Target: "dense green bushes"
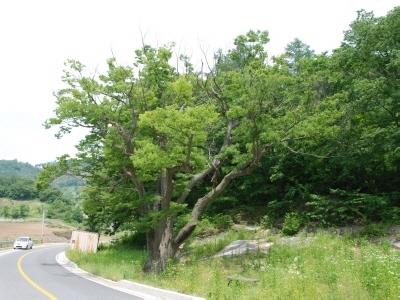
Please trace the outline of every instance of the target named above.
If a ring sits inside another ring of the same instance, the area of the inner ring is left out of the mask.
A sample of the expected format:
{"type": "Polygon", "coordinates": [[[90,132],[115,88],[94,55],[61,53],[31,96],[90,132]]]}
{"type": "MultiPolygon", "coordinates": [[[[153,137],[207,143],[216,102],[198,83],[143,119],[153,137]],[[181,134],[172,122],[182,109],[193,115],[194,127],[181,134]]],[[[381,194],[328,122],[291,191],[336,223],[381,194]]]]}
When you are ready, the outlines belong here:
{"type": "Polygon", "coordinates": [[[20,218],[25,218],[29,215],[30,211],[30,207],[28,205],[24,204],[19,204],[21,205],[6,206],[0,207],[0,217],[7,218],[17,219],[20,218]]]}
{"type": "MultiPolygon", "coordinates": [[[[276,193],[266,190],[267,198],[269,193],[277,199],[264,201],[264,207],[258,207],[259,200],[255,201],[257,206],[249,199],[244,194],[240,205],[235,207],[239,201],[230,200],[233,206],[226,205],[224,213],[230,215],[236,223],[242,221],[253,223],[258,219],[258,224],[265,228],[276,227],[281,228],[292,221],[292,217],[288,217],[288,213],[293,212],[301,219],[301,224],[308,227],[322,227],[356,225],[364,225],[372,223],[377,223],[400,224],[400,193],[388,193],[372,194],[356,192],[349,192],[338,189],[332,189],[324,194],[319,194],[311,193],[309,187],[301,186],[294,186],[283,192],[280,199],[276,193]],[[253,209],[254,213],[248,213],[253,209]]],[[[208,219],[212,220],[213,216],[221,214],[220,203],[212,206],[207,210],[208,219]]],[[[229,202],[223,200],[224,205],[229,202]]]]}
{"type": "Polygon", "coordinates": [[[318,224],[324,226],[355,224],[366,224],[372,222],[381,222],[398,223],[398,216],[396,216],[397,207],[395,207],[391,198],[398,198],[400,195],[373,195],[357,193],[346,193],[342,191],[334,191],[334,193],[326,196],[310,195],[309,199],[306,203],[305,216],[309,222],[318,224]]]}
{"type": "Polygon", "coordinates": [[[204,237],[211,236],[230,229],[233,225],[233,221],[231,216],[226,214],[217,214],[213,216],[206,216],[204,217],[199,221],[195,231],[194,235],[198,237],[204,237]]]}
{"type": "Polygon", "coordinates": [[[268,215],[264,215],[266,216],[261,217],[259,221],[259,224],[261,228],[266,229],[270,229],[273,225],[273,224],[270,217],[268,215]]]}
{"type": "Polygon", "coordinates": [[[300,228],[301,228],[302,224],[301,216],[299,214],[295,213],[291,212],[293,213],[287,213],[285,216],[285,217],[282,229],[282,233],[286,235],[293,235],[299,232],[300,228]]]}
{"type": "Polygon", "coordinates": [[[34,184],[34,180],[18,177],[0,177],[0,197],[7,198],[22,200],[32,199],[38,196],[38,194],[34,184]]]}
{"type": "Polygon", "coordinates": [[[83,220],[83,215],[81,207],[78,204],[62,198],[52,201],[48,206],[47,217],[53,219],[61,219],[67,222],[72,223],[81,223],[83,220]]]}
{"type": "MultiPolygon", "coordinates": [[[[47,209],[46,215],[48,218],[59,219],[69,222],[82,222],[83,216],[82,210],[79,203],[79,195],[81,187],[84,185],[84,181],[79,177],[68,175],[61,176],[57,178],[46,188],[39,191],[34,180],[40,169],[27,163],[18,162],[17,160],[0,160],[0,198],[6,198],[16,200],[32,200],[37,198],[44,203],[47,209]]],[[[0,217],[17,219],[18,218],[25,218],[30,215],[30,206],[23,203],[10,202],[14,205],[7,204],[0,208],[0,217]]],[[[33,215],[37,216],[39,214],[35,211],[33,215]]]]}
{"type": "MultiPolygon", "coordinates": [[[[28,200],[38,198],[42,202],[47,204],[48,209],[46,216],[53,219],[61,219],[68,222],[82,222],[83,216],[82,210],[77,200],[73,197],[69,198],[65,196],[63,192],[58,189],[50,187],[37,193],[37,191],[33,180],[17,177],[0,177],[0,197],[18,200],[28,200]]],[[[29,214],[29,206],[22,203],[21,204],[9,206],[4,206],[0,208],[0,216],[6,218],[11,218],[15,219],[20,218],[26,218],[29,214]]]]}

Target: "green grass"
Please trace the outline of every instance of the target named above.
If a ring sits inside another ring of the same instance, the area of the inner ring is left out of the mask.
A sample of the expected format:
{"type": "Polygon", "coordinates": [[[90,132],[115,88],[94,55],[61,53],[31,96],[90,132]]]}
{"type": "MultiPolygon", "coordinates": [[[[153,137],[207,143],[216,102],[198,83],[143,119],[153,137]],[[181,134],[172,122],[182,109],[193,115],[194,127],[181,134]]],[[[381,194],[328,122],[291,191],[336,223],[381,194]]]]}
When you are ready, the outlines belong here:
{"type": "MultiPolygon", "coordinates": [[[[44,204],[38,200],[37,199],[33,200],[14,200],[6,198],[0,198],[0,212],[2,208],[2,207],[7,206],[11,209],[14,207],[18,207],[22,205],[25,205],[29,207],[29,212],[27,218],[41,218],[42,214],[42,207],[43,205],[47,206],[47,204],[44,204]]],[[[0,217],[2,217],[1,214],[0,217]]]]}
{"type": "Polygon", "coordinates": [[[145,252],[120,246],[112,246],[104,249],[95,254],[86,254],[70,251],[67,255],[85,270],[114,280],[129,279],[179,291],[203,296],[210,299],[400,299],[400,251],[393,249],[387,241],[371,242],[364,238],[339,236],[332,233],[321,232],[312,235],[312,239],[290,245],[281,243],[279,235],[270,237],[275,243],[268,254],[256,254],[235,258],[209,258],[233,239],[251,238],[252,233],[230,231],[214,241],[210,240],[206,243],[193,242],[185,247],[187,250],[185,262],[172,261],[163,274],[145,274],[140,270],[145,260],[145,252]],[[228,275],[239,275],[260,280],[257,284],[239,283],[232,283],[229,287],[227,279],[228,275]]]}

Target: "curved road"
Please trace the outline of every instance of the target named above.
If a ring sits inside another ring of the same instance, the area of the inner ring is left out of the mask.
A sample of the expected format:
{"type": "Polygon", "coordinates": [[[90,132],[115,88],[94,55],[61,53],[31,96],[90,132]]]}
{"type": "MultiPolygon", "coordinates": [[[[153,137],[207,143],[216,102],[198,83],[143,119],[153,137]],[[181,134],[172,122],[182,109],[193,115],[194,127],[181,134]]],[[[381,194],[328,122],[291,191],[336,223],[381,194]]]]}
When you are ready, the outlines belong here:
{"type": "Polygon", "coordinates": [[[66,246],[50,246],[26,251],[19,250],[6,254],[0,256],[0,299],[7,299],[14,300],[25,299],[76,300],[131,300],[142,299],[104,286],[78,276],[70,272],[58,264],[55,259],[56,255],[64,250],[66,246]]]}

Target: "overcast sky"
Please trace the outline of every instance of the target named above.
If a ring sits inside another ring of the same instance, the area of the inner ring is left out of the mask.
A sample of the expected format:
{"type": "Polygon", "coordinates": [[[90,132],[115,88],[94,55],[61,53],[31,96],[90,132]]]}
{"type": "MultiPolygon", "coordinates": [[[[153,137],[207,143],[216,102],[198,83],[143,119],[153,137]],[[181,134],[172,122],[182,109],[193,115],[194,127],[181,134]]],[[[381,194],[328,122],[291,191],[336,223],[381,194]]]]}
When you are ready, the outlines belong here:
{"type": "Polygon", "coordinates": [[[209,54],[219,48],[230,48],[234,37],[251,29],[269,30],[271,40],[267,48],[270,55],[280,54],[288,43],[297,36],[318,52],[326,51],[338,47],[349,24],[356,16],[356,11],[362,8],[374,11],[377,16],[384,15],[395,6],[400,4],[400,0],[278,0],[214,1],[166,0],[153,1],[129,0],[48,0],[13,0],[0,2],[0,159],[14,159],[35,164],[50,161],[65,153],[73,154],[75,145],[82,134],[78,132],[60,140],[54,138],[54,131],[44,129],[42,123],[51,116],[55,106],[54,92],[60,87],[63,62],[68,58],[78,59],[92,69],[103,67],[105,59],[114,54],[120,63],[131,63],[133,56],[133,50],[141,46],[141,31],[147,43],[158,46],[174,40],[181,53],[187,53],[197,61],[201,55],[200,46],[209,54]]]}

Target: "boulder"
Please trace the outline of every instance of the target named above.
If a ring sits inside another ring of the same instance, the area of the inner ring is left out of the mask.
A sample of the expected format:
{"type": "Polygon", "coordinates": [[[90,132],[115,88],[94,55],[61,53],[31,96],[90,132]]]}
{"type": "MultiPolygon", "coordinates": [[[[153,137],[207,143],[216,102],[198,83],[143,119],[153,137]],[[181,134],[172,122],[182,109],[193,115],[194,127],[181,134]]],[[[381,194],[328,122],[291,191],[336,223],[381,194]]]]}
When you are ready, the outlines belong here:
{"type": "Polygon", "coordinates": [[[248,253],[252,253],[260,251],[260,252],[267,253],[269,249],[272,245],[273,243],[268,242],[264,240],[237,240],[232,242],[216,255],[214,256],[216,257],[220,257],[233,256],[240,255],[248,253]]]}

